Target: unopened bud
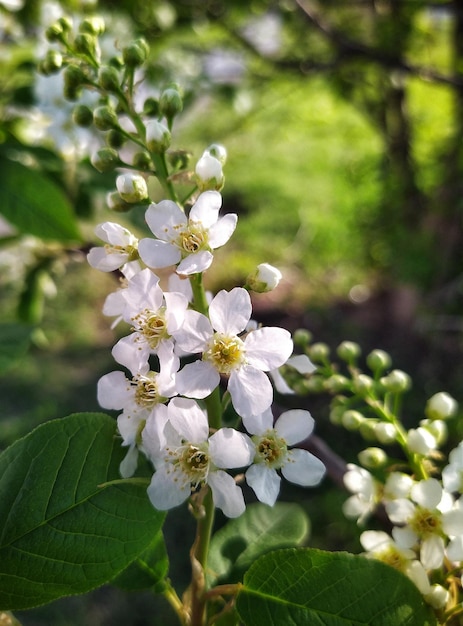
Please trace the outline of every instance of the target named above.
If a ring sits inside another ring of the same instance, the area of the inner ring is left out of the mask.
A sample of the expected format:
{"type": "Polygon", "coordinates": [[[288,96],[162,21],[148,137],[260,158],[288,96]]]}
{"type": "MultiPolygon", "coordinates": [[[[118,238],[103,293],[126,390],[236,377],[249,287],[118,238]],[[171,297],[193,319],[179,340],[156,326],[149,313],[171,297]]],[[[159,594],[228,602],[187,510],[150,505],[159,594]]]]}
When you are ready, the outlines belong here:
{"type": "Polygon", "coordinates": [[[212,156],[219,160],[222,165],[225,165],[227,158],[227,152],[225,147],[219,144],[212,144],[207,148],[207,152],[212,156]]]}
{"type": "Polygon", "coordinates": [[[150,152],[161,153],[168,149],[171,141],[171,134],[168,128],[163,124],[157,120],[151,120],[146,123],[146,144],[150,152]]]}
{"type": "Polygon", "coordinates": [[[438,446],[442,445],[446,442],[448,434],[447,424],[444,420],[436,419],[434,420],[426,419],[420,421],[420,425],[428,430],[435,438],[438,446]]]}
{"type": "Polygon", "coordinates": [[[311,376],[303,380],[301,384],[302,384],[304,390],[308,393],[322,393],[324,390],[324,377],[316,375],[311,375],[311,376]]]}
{"type": "Polygon", "coordinates": [[[359,431],[361,435],[366,441],[370,441],[372,442],[377,441],[375,433],[375,426],[377,421],[373,419],[366,419],[359,425],[359,431]]]}
{"type": "Polygon", "coordinates": [[[359,412],[355,410],[348,410],[343,413],[341,420],[342,425],[348,430],[352,431],[359,430],[360,426],[365,420],[364,416],[359,412]]]}
{"type": "Polygon", "coordinates": [[[373,379],[369,376],[365,374],[360,374],[353,379],[353,388],[356,393],[362,396],[367,395],[374,387],[374,383],[373,379]]]}
{"type": "Polygon", "coordinates": [[[397,393],[403,393],[411,388],[411,381],[410,376],[406,373],[400,370],[394,370],[386,376],[381,378],[380,381],[381,383],[388,392],[397,393]]]}
{"type": "Polygon", "coordinates": [[[153,165],[149,153],[145,151],[140,151],[135,153],[132,160],[132,164],[136,169],[141,170],[149,170],[153,168],[153,165]]]}
{"type": "Polygon", "coordinates": [[[113,191],[108,193],[106,197],[106,202],[109,209],[115,212],[121,212],[121,213],[130,211],[133,207],[133,205],[126,202],[122,199],[120,195],[117,191],[113,191]]]}
{"type": "Polygon", "coordinates": [[[282,277],[281,272],[275,267],[267,263],[263,263],[258,265],[254,272],[247,277],[246,286],[253,291],[257,293],[263,293],[271,291],[277,287],[282,277]]]}
{"type": "Polygon", "coordinates": [[[105,31],[105,24],[103,18],[98,16],[92,16],[94,17],[85,18],[79,25],[79,33],[86,33],[92,35],[97,36],[101,34],[105,31]]]}
{"type": "Polygon", "coordinates": [[[113,171],[117,167],[121,166],[122,164],[117,151],[112,148],[102,148],[92,155],[91,160],[93,166],[101,173],[113,171]]]}
{"type": "Polygon", "coordinates": [[[426,603],[436,610],[443,609],[447,604],[450,598],[450,593],[448,589],[439,584],[435,584],[431,586],[431,591],[425,595],[426,603]]]}
{"type": "Polygon", "coordinates": [[[312,361],[320,363],[324,363],[329,357],[330,352],[329,347],[324,343],[318,342],[313,344],[309,347],[308,354],[312,361]]]}
{"type": "Polygon", "coordinates": [[[159,102],[156,98],[152,97],[148,97],[144,102],[143,107],[143,115],[150,117],[154,117],[159,116],[159,102]]]}
{"type": "Polygon", "coordinates": [[[397,433],[396,427],[392,423],[386,422],[379,422],[375,424],[374,429],[375,436],[378,442],[384,444],[390,444],[395,442],[397,433]]]}
{"type": "Polygon", "coordinates": [[[40,62],[39,66],[39,70],[45,75],[50,75],[56,73],[60,70],[62,66],[63,58],[60,52],[56,50],[51,49],[47,51],[44,59],[40,62]]]}
{"type": "Polygon", "coordinates": [[[337,353],[340,358],[349,363],[353,362],[360,356],[361,352],[360,346],[356,343],[351,341],[344,341],[337,347],[337,353]]]}
{"type": "Polygon", "coordinates": [[[138,203],[148,198],[148,190],[146,181],[142,176],[135,174],[122,174],[116,178],[116,187],[122,199],[128,203],[138,203]]]}
{"type": "Polygon", "coordinates": [[[93,113],[93,120],[95,125],[99,130],[104,131],[112,129],[119,129],[119,121],[117,116],[113,108],[107,105],[103,105],[96,108],[93,113]]]}
{"type": "Polygon", "coordinates": [[[81,67],[75,64],[70,64],[64,69],[63,74],[63,78],[65,86],[76,88],[80,87],[88,81],[85,74],[81,67]]]}
{"type": "Polygon", "coordinates": [[[100,67],[98,74],[98,83],[100,87],[110,93],[118,93],[120,90],[120,77],[118,71],[113,67],[108,65],[100,67]]]}
{"type": "Polygon", "coordinates": [[[177,89],[172,88],[168,88],[163,91],[160,97],[159,104],[159,108],[161,115],[170,121],[178,114],[183,110],[183,102],[180,94],[177,89]]]}
{"type": "Polygon", "coordinates": [[[61,27],[63,32],[69,32],[72,30],[73,26],[73,22],[71,18],[67,16],[62,16],[58,19],[58,23],[61,27]]]}
{"type": "Polygon", "coordinates": [[[81,127],[88,127],[92,125],[93,121],[93,113],[91,109],[87,106],[82,104],[78,104],[74,109],[72,114],[72,118],[75,124],[81,127]]]}
{"type": "Polygon", "coordinates": [[[348,378],[340,374],[334,374],[325,380],[325,389],[329,392],[335,394],[345,390],[350,386],[350,382],[348,378]]]}
{"type": "Polygon", "coordinates": [[[200,191],[213,190],[219,191],[223,187],[224,179],[221,162],[216,158],[212,156],[207,152],[205,152],[196,164],[195,171],[197,184],[200,191]]]}
{"type": "Polygon", "coordinates": [[[438,392],[431,397],[426,404],[425,413],[431,419],[446,419],[455,415],[458,408],[458,404],[456,400],[446,392],[438,392]]]}
{"type": "Polygon", "coordinates": [[[368,354],[366,360],[368,367],[374,372],[380,372],[385,370],[390,367],[392,362],[391,358],[388,353],[383,350],[375,349],[368,354]]]}
{"type": "Polygon", "coordinates": [[[149,47],[144,39],[141,38],[134,41],[128,45],[123,48],[122,53],[123,59],[125,64],[129,67],[135,68],[141,66],[146,60],[148,56],[149,51],[149,47]]]}
{"type": "Polygon", "coordinates": [[[90,57],[92,59],[96,59],[100,56],[99,49],[97,40],[95,36],[88,33],[80,33],[76,35],[74,41],[74,45],[77,52],[83,55],[90,57]]]}
{"type": "Polygon", "coordinates": [[[117,149],[121,148],[124,144],[126,140],[126,136],[121,132],[117,129],[112,129],[107,132],[106,139],[107,145],[112,148],[117,149]]]}
{"type": "Polygon", "coordinates": [[[384,450],[380,448],[376,447],[369,447],[359,452],[358,457],[360,464],[367,469],[374,469],[382,467],[387,463],[388,457],[384,450]]]}
{"type": "Polygon", "coordinates": [[[312,339],[312,333],[306,329],[300,328],[293,333],[293,340],[294,344],[304,349],[305,349],[312,339]]]}
{"type": "Polygon", "coordinates": [[[335,406],[330,409],[329,415],[329,419],[332,424],[338,426],[342,424],[342,417],[345,411],[344,407],[340,406],[335,406]]]}
{"type": "Polygon", "coordinates": [[[416,429],[410,429],[407,434],[407,445],[412,452],[422,455],[427,455],[431,450],[435,450],[437,446],[436,438],[424,427],[420,427],[416,429]]]}
{"type": "Polygon", "coordinates": [[[51,43],[62,41],[64,33],[63,25],[57,21],[48,27],[45,32],[45,36],[47,40],[51,43]]]}

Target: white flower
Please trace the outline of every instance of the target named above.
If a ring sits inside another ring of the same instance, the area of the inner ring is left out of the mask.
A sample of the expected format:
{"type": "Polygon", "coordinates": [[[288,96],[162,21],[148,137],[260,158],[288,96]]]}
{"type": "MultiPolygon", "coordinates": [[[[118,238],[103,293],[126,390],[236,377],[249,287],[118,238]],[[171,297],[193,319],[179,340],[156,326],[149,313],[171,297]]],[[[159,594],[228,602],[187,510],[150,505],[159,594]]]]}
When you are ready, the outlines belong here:
{"type": "Polygon", "coordinates": [[[116,223],[110,222],[106,222],[99,225],[95,228],[95,234],[107,244],[103,247],[92,247],[88,254],[87,259],[90,265],[95,268],[105,272],[110,272],[120,268],[129,262],[135,260],[138,256],[137,250],[138,242],[137,238],[127,229],[116,223]]]}
{"type": "Polygon", "coordinates": [[[419,427],[416,429],[410,429],[407,434],[407,445],[412,452],[422,455],[427,455],[431,451],[437,449],[437,441],[435,436],[427,429],[423,427],[419,427]]]}
{"type": "Polygon", "coordinates": [[[214,191],[206,191],[200,195],[190,211],[188,218],[180,208],[172,200],[165,200],[157,204],[150,205],[146,212],[146,222],[157,239],[146,238],[141,240],[139,244],[139,252],[142,259],[150,268],[161,268],[179,264],[176,271],[180,274],[189,275],[202,272],[209,268],[213,259],[212,250],[225,244],[234,232],[237,221],[237,214],[228,214],[220,218],[218,216],[222,201],[221,195],[214,191]]]}
{"type": "MultiPolygon", "coordinates": [[[[312,363],[307,355],[303,354],[291,356],[283,365],[285,369],[289,367],[296,370],[299,374],[311,374],[316,370],[316,366],[312,363]]],[[[280,394],[294,394],[294,391],[286,382],[279,369],[270,371],[269,373],[275,388],[280,394]]]]}
{"type": "Polygon", "coordinates": [[[463,492],[463,442],[459,442],[461,443],[449,453],[449,464],[442,469],[442,476],[443,484],[446,490],[450,492],[463,492]]]}
{"type": "Polygon", "coordinates": [[[386,533],[382,531],[364,531],[360,537],[360,541],[364,549],[368,551],[368,556],[371,556],[385,563],[403,573],[413,581],[423,595],[431,593],[431,586],[425,570],[421,562],[416,559],[416,554],[413,550],[406,548],[402,548],[386,533]]]}
{"type": "Polygon", "coordinates": [[[268,376],[264,373],[276,369],[284,363],[292,352],[293,345],[289,331],[279,328],[259,328],[246,334],[242,339],[239,335],[246,327],[251,317],[252,307],[249,293],[244,288],[234,288],[229,292],[222,290],[212,300],[209,309],[210,320],[205,316],[194,311],[187,311],[182,328],[174,336],[180,348],[191,353],[203,352],[202,359],[186,365],[177,376],[178,394],[198,399],[207,397],[219,384],[221,375],[228,377],[228,389],[234,407],[238,414],[245,417],[262,413],[271,405],[273,398],[273,390],[268,376]]]}
{"type": "Polygon", "coordinates": [[[224,469],[229,469],[247,466],[252,460],[253,450],[251,442],[247,436],[231,428],[222,428],[209,437],[208,417],[195,401],[184,398],[174,398],[167,407],[168,420],[158,420],[157,416],[147,422],[143,435],[144,446],[156,469],[148,489],[148,495],[154,507],[160,510],[167,510],[181,504],[195,491],[206,484],[211,488],[214,504],[229,517],[237,517],[245,511],[245,504],[241,489],[224,469]]]}
{"type": "Polygon", "coordinates": [[[260,415],[253,416],[243,420],[246,428],[253,436],[252,438],[255,448],[254,462],[246,472],[246,479],[260,501],[273,506],[277,498],[280,487],[280,477],[277,472],[278,469],[288,481],[303,486],[314,486],[320,482],[325,473],[325,466],[319,459],[306,450],[297,448],[289,449],[287,448],[304,440],[313,432],[314,420],[308,411],[295,409],[284,412],[276,421],[274,426],[272,413],[269,409],[260,415]]]}
{"type": "Polygon", "coordinates": [[[258,265],[253,273],[249,275],[246,282],[248,287],[254,291],[260,293],[269,292],[276,288],[282,278],[281,272],[275,267],[267,263],[263,263],[258,265]]]}
{"type": "Polygon", "coordinates": [[[188,300],[183,294],[177,293],[163,292],[159,284],[159,278],[147,268],[132,276],[122,293],[125,304],[122,310],[122,316],[124,320],[132,325],[132,334],[121,339],[117,342],[112,351],[113,356],[117,362],[127,367],[132,371],[139,371],[150,355],[157,353],[160,346],[165,342],[173,343],[172,334],[181,327],[188,304],[188,300]]]}
{"type": "Polygon", "coordinates": [[[378,500],[380,488],[379,484],[368,470],[348,462],[346,472],[343,477],[343,481],[345,486],[353,495],[346,500],[343,505],[343,512],[346,517],[352,519],[357,519],[358,524],[362,524],[376,507],[378,500]]]}
{"type": "Polygon", "coordinates": [[[426,415],[431,419],[445,419],[454,415],[458,408],[458,404],[455,399],[446,392],[438,392],[429,399],[426,405],[426,415]]]}
{"type": "Polygon", "coordinates": [[[220,190],[223,185],[224,179],[222,168],[222,164],[220,160],[214,156],[211,155],[209,151],[205,151],[197,163],[195,169],[197,183],[200,191],[211,190],[220,190]]]}

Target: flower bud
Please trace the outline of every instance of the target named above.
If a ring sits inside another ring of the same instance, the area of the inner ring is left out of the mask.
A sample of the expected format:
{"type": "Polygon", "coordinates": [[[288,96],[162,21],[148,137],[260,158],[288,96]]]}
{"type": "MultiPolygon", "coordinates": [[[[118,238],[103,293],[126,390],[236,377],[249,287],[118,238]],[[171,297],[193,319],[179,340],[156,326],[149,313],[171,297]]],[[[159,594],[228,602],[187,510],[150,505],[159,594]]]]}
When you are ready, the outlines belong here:
{"type": "Polygon", "coordinates": [[[403,393],[411,388],[411,380],[408,374],[400,370],[394,370],[386,376],[381,378],[380,381],[381,383],[388,392],[397,393],[403,393]]]}
{"type": "Polygon", "coordinates": [[[313,344],[309,347],[308,354],[311,360],[315,362],[322,363],[326,361],[329,357],[330,353],[329,347],[324,343],[318,342],[313,344]]]}
{"type": "Polygon", "coordinates": [[[153,166],[149,153],[145,151],[140,151],[135,153],[132,160],[132,164],[136,169],[141,170],[152,170],[153,166]]]}
{"type": "Polygon", "coordinates": [[[81,67],[75,64],[70,64],[64,69],[63,74],[64,85],[74,88],[79,88],[87,82],[87,79],[85,74],[81,67]]]}
{"type": "Polygon", "coordinates": [[[96,108],[93,113],[93,120],[95,125],[99,130],[104,131],[112,129],[119,129],[119,121],[117,116],[113,108],[107,105],[103,105],[96,108]]]}
{"type": "Polygon", "coordinates": [[[138,203],[148,198],[148,190],[146,181],[142,176],[135,174],[122,174],[116,178],[116,187],[122,199],[128,203],[138,203]]]}
{"type": "Polygon", "coordinates": [[[112,148],[102,148],[92,155],[91,160],[93,166],[101,173],[113,171],[117,167],[121,166],[122,163],[116,150],[112,148]]]}
{"type": "Polygon", "coordinates": [[[360,356],[361,352],[360,346],[356,343],[351,341],[344,341],[337,347],[337,353],[340,358],[349,363],[353,362],[360,356]]]}
{"type": "Polygon", "coordinates": [[[439,584],[433,584],[431,587],[431,591],[425,595],[425,601],[433,608],[437,610],[442,609],[446,606],[448,602],[450,597],[450,593],[448,589],[439,584]]]}
{"type": "Polygon", "coordinates": [[[100,67],[98,74],[98,83],[100,87],[110,93],[118,93],[120,90],[120,77],[118,71],[113,67],[108,65],[100,67]]]}
{"type": "Polygon", "coordinates": [[[380,448],[376,447],[369,447],[359,452],[358,457],[360,464],[367,469],[373,469],[383,467],[387,463],[388,457],[384,450],[380,448]]]}
{"type": "Polygon", "coordinates": [[[219,191],[223,186],[224,182],[224,178],[222,169],[222,165],[219,160],[212,156],[207,152],[205,152],[197,163],[195,169],[196,179],[198,187],[201,192],[208,190],[215,190],[219,191]]]}
{"type": "Polygon", "coordinates": [[[90,127],[93,122],[93,113],[91,109],[87,106],[82,104],[78,104],[74,109],[72,114],[72,118],[75,124],[81,127],[90,127]]]}
{"type": "Polygon", "coordinates": [[[322,393],[324,390],[324,378],[320,376],[316,375],[312,375],[303,381],[303,387],[307,393],[322,393]]]}
{"type": "Polygon", "coordinates": [[[207,149],[207,151],[211,156],[216,158],[222,165],[225,165],[227,158],[227,152],[225,147],[219,144],[211,144],[207,149]]]}
{"type": "Polygon", "coordinates": [[[390,367],[392,362],[391,358],[388,353],[383,350],[376,349],[367,354],[366,360],[368,367],[374,372],[380,372],[385,370],[390,367]]]}
{"type": "Polygon", "coordinates": [[[148,97],[144,102],[143,107],[143,115],[150,117],[155,117],[159,116],[159,102],[156,98],[152,97],[148,97]]]}
{"type": "Polygon", "coordinates": [[[436,419],[434,420],[425,419],[420,421],[420,426],[424,427],[435,437],[438,447],[442,445],[446,442],[448,434],[447,423],[443,420],[436,419]]]}
{"type": "Polygon", "coordinates": [[[342,424],[342,417],[345,411],[344,407],[340,406],[334,406],[330,409],[329,418],[330,422],[334,425],[338,426],[342,424]]]}
{"type": "Polygon", "coordinates": [[[149,48],[145,40],[141,38],[139,38],[123,48],[122,53],[124,63],[129,67],[133,68],[141,66],[146,60],[149,52],[149,48]]]}
{"type": "Polygon", "coordinates": [[[47,76],[58,72],[62,66],[63,58],[60,52],[56,50],[51,49],[47,51],[44,59],[40,62],[39,67],[40,72],[47,76]]]}
{"type": "Polygon", "coordinates": [[[253,273],[249,275],[246,281],[246,284],[248,288],[257,293],[263,293],[271,291],[277,287],[282,277],[281,272],[275,267],[267,263],[260,263],[253,273]]]}
{"type": "Polygon", "coordinates": [[[435,450],[437,446],[436,438],[424,427],[420,427],[416,429],[410,429],[407,434],[407,445],[412,452],[422,455],[427,455],[431,450],[435,450]]]}
{"type": "Polygon", "coordinates": [[[73,22],[71,18],[67,16],[61,16],[57,21],[57,23],[61,26],[62,30],[62,31],[66,33],[71,31],[73,27],[73,22]]]}
{"type": "Polygon", "coordinates": [[[160,97],[159,104],[159,108],[161,115],[170,121],[178,114],[183,110],[183,102],[180,94],[177,89],[172,88],[168,88],[163,91],[160,97]]]}
{"type": "Polygon", "coordinates": [[[151,152],[162,153],[169,148],[171,140],[171,134],[168,128],[160,122],[156,120],[151,120],[146,123],[146,145],[151,152]]]}
{"type": "Polygon", "coordinates": [[[390,444],[395,442],[397,433],[396,427],[392,423],[386,422],[379,422],[375,424],[374,429],[375,436],[378,442],[384,444],[390,444]]]}
{"type": "Polygon", "coordinates": [[[456,400],[446,392],[438,392],[429,399],[426,405],[425,412],[427,417],[431,419],[446,419],[455,415],[458,407],[458,404],[456,400]]]}
{"type": "Polygon", "coordinates": [[[101,34],[105,31],[105,24],[103,18],[99,16],[92,16],[94,17],[85,18],[79,25],[79,33],[86,33],[90,35],[97,36],[101,34]]]}
{"type": "Polygon", "coordinates": [[[335,394],[345,390],[350,386],[350,382],[348,378],[340,374],[334,374],[325,380],[325,389],[329,392],[335,394]]]}
{"type": "Polygon", "coordinates": [[[374,387],[374,383],[373,379],[369,376],[365,374],[360,374],[353,379],[353,389],[358,395],[364,396],[371,392],[374,387]]]}
{"type": "Polygon", "coordinates": [[[133,207],[133,205],[126,202],[122,199],[120,195],[117,191],[113,191],[108,193],[106,197],[106,202],[109,209],[115,212],[126,212],[130,211],[133,207]]]}
{"type": "Polygon", "coordinates": [[[63,25],[58,21],[48,27],[45,32],[45,36],[48,42],[52,43],[59,42],[63,40],[64,30],[63,25]]]}
{"type": "Polygon", "coordinates": [[[99,50],[98,43],[96,37],[90,34],[86,33],[80,33],[76,35],[74,40],[74,44],[76,51],[80,54],[90,57],[91,59],[95,59],[99,58],[99,50]]]}
{"type": "Polygon", "coordinates": [[[117,129],[112,129],[107,132],[106,139],[107,145],[112,148],[117,149],[121,148],[124,144],[126,140],[126,136],[121,132],[117,129]]]}
{"type": "Polygon", "coordinates": [[[306,329],[300,328],[293,333],[293,340],[294,344],[304,349],[305,349],[312,339],[312,333],[306,329]]]}
{"type": "Polygon", "coordinates": [[[348,410],[343,413],[341,419],[341,423],[347,430],[354,431],[359,429],[361,424],[365,421],[365,417],[359,412],[355,410],[348,410]]]}
{"type": "Polygon", "coordinates": [[[360,424],[359,429],[360,435],[367,441],[377,441],[375,433],[375,428],[377,421],[373,419],[366,419],[360,424]]]}

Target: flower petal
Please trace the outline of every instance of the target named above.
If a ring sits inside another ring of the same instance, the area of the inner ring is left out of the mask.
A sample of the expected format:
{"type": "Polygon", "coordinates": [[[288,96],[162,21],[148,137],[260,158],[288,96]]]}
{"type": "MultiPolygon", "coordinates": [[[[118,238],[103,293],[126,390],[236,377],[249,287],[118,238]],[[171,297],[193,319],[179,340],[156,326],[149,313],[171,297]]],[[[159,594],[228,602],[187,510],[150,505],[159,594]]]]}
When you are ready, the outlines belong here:
{"type": "Polygon", "coordinates": [[[181,258],[181,253],[179,249],[169,243],[160,240],[156,240],[148,238],[145,238],[139,241],[139,253],[140,257],[147,266],[154,268],[164,268],[178,263],[181,258]]]}
{"type": "Polygon", "coordinates": [[[289,481],[302,486],[314,486],[319,484],[325,474],[326,470],[325,466],[322,461],[306,450],[300,449],[293,449],[289,451],[289,460],[281,469],[283,476],[289,481]]]}
{"type": "Polygon", "coordinates": [[[122,371],[113,371],[101,377],[97,384],[97,395],[98,403],[104,408],[118,410],[123,409],[132,399],[133,394],[128,381],[122,371]]]}
{"type": "Polygon", "coordinates": [[[207,347],[209,341],[213,335],[213,330],[211,324],[206,316],[194,311],[190,310],[186,311],[183,323],[180,329],[174,333],[175,339],[179,347],[184,351],[192,353],[203,352],[207,347]]]}
{"type": "Polygon", "coordinates": [[[224,468],[236,468],[248,466],[251,463],[254,456],[254,447],[249,437],[238,431],[232,428],[222,428],[212,435],[209,439],[209,451],[212,461],[217,467],[224,468]]]}
{"type": "Polygon", "coordinates": [[[157,204],[151,204],[146,211],[145,215],[145,219],[150,229],[157,238],[166,241],[171,241],[176,239],[181,228],[187,226],[187,217],[177,204],[170,200],[164,200],[157,204]]]}
{"type": "Polygon", "coordinates": [[[178,393],[187,397],[200,399],[207,397],[219,384],[220,380],[220,376],[210,363],[202,361],[196,361],[186,365],[176,376],[176,384],[178,393]]]}
{"type": "Polygon", "coordinates": [[[211,190],[201,193],[195,203],[192,207],[189,214],[189,220],[195,222],[199,222],[207,229],[217,222],[219,211],[222,204],[222,197],[220,193],[216,191],[211,190]]]}
{"type": "Polygon", "coordinates": [[[294,409],[282,413],[275,423],[275,429],[280,437],[285,438],[286,443],[291,446],[304,440],[310,435],[314,427],[315,422],[310,413],[307,411],[299,409],[294,409]]]}
{"type": "Polygon", "coordinates": [[[194,400],[176,397],[172,399],[168,406],[168,414],[171,424],[186,441],[193,443],[200,443],[206,441],[209,433],[208,419],[205,413],[194,400]]]}
{"type": "Polygon", "coordinates": [[[269,408],[273,400],[273,388],[267,376],[261,371],[252,367],[244,365],[238,370],[231,373],[228,384],[228,388],[234,408],[241,417],[245,418],[262,413],[269,408]]]}
{"type": "Polygon", "coordinates": [[[256,434],[261,435],[266,431],[273,428],[273,414],[271,408],[269,408],[262,413],[255,415],[250,416],[243,418],[243,423],[247,431],[252,435],[256,434]]]}
{"type": "Polygon", "coordinates": [[[246,358],[249,364],[264,371],[276,369],[285,363],[292,352],[293,348],[293,344],[290,333],[284,329],[273,327],[267,327],[258,329],[249,333],[245,340],[246,358]]]}
{"type": "Polygon", "coordinates": [[[251,300],[248,292],[240,286],[229,291],[221,290],[213,299],[209,308],[209,315],[211,322],[213,328],[219,332],[229,335],[236,335],[244,330],[251,316],[252,310],[251,300]]]}
{"type": "Polygon", "coordinates": [[[168,469],[169,464],[164,464],[158,468],[153,476],[147,491],[148,496],[154,507],[159,510],[167,510],[179,505],[189,497],[190,493],[190,484],[178,481],[174,472],[169,472],[168,469]]]}
{"type": "Polygon", "coordinates": [[[221,509],[226,516],[232,518],[240,516],[245,510],[245,504],[243,494],[241,489],[235,482],[232,476],[221,470],[217,470],[209,474],[208,481],[212,491],[213,499],[215,506],[221,509]]]}
{"type": "Polygon", "coordinates": [[[176,271],[179,275],[188,276],[197,273],[205,272],[211,265],[213,260],[213,256],[211,252],[207,250],[203,250],[189,255],[182,260],[177,267],[176,271]]]}
{"type": "Polygon", "coordinates": [[[279,493],[281,479],[275,470],[268,467],[262,463],[252,465],[245,473],[247,483],[253,490],[257,496],[258,500],[270,506],[274,505],[279,493]]]}
{"type": "Polygon", "coordinates": [[[238,216],[235,214],[230,213],[219,219],[216,224],[212,225],[209,230],[209,246],[214,249],[221,247],[229,240],[236,228],[238,216]]]}

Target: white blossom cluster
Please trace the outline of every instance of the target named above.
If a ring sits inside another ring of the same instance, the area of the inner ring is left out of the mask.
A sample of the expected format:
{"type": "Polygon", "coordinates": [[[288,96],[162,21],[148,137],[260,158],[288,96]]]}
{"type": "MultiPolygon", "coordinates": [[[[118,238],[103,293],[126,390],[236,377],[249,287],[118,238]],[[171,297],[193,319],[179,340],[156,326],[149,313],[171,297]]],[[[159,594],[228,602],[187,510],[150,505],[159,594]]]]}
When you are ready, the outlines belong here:
{"type": "MultiPolygon", "coordinates": [[[[203,313],[193,307],[190,278],[207,270],[213,261],[213,251],[227,242],[235,230],[237,219],[235,214],[219,215],[223,197],[217,190],[206,190],[199,195],[187,215],[174,201],[166,200],[148,206],[145,219],[154,236],[139,240],[118,223],[107,222],[97,227],[96,232],[106,245],[91,249],[87,258],[92,266],[106,272],[120,270],[124,278],[122,286],[107,297],[102,312],[130,325],[130,333],[118,341],[112,351],[115,361],[127,369],[130,375],[118,370],[106,374],[98,381],[98,400],[102,407],[120,412],[117,419],[119,432],[128,451],[120,469],[122,477],[131,477],[136,471],[139,451],[148,458],[155,470],[147,493],[155,509],[166,510],[179,505],[206,486],[210,487],[215,505],[229,517],[237,517],[245,511],[244,495],[235,474],[243,475],[259,500],[271,506],[276,502],[280,487],[280,472],[288,480],[305,487],[319,484],[325,471],[323,463],[305,449],[292,447],[308,438],[315,423],[308,410],[289,410],[275,421],[272,414],[273,390],[270,374],[278,381],[277,369],[288,362],[294,349],[289,331],[276,327],[259,327],[251,322],[252,306],[248,290],[241,287],[219,291],[203,313]],[[226,388],[223,400],[230,400],[239,419],[239,427],[211,428],[206,408],[208,399],[220,385],[226,388]],[[161,289],[160,280],[153,270],[174,267],[168,290],[161,289]]],[[[273,288],[281,275],[263,263],[262,273],[254,277],[264,291],[263,281],[273,288]]],[[[290,363],[305,370],[311,367],[308,357],[300,364],[300,356],[290,363]]],[[[118,188],[125,188],[126,181],[119,181],[118,188]]]]}

